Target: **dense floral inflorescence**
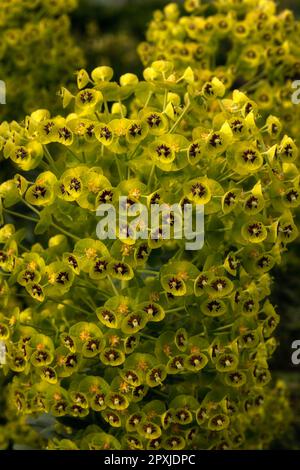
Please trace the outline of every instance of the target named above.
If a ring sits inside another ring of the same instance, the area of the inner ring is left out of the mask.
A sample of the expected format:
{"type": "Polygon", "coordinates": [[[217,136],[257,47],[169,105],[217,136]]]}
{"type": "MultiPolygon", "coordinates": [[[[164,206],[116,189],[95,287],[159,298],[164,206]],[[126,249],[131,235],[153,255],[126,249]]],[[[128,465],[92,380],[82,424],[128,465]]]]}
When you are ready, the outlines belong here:
{"type": "Polygon", "coordinates": [[[71,35],[70,30],[70,21],[67,14],[77,6],[77,0],[0,0],[0,80],[4,81],[6,86],[6,105],[0,107],[0,119],[19,119],[36,108],[36,103],[56,111],[59,109],[59,98],[55,98],[55,94],[70,76],[74,69],[84,65],[82,52],[71,35]]]}
{"type": "Polygon", "coordinates": [[[202,84],[216,75],[225,85],[228,90],[232,90],[236,87],[242,87],[257,103],[261,112],[266,115],[271,112],[281,117],[283,124],[291,135],[298,136],[299,107],[293,105],[291,97],[293,92],[292,83],[299,78],[300,60],[299,23],[291,11],[287,10],[277,13],[277,4],[272,0],[214,0],[208,3],[203,3],[199,0],[187,0],[185,4],[186,14],[181,16],[179,6],[172,2],[162,11],[156,11],[147,32],[147,42],[143,42],[139,47],[139,52],[145,66],[154,60],[163,59],[174,61],[178,69],[183,70],[190,64],[195,72],[195,78],[202,84]]]}
{"type": "Polygon", "coordinates": [[[77,73],[78,92],[74,95],[66,89],[62,90],[63,107],[73,109],[66,117],[52,116],[44,108],[33,112],[23,124],[3,122],[0,127],[0,145],[4,156],[14,169],[14,176],[0,185],[3,225],[0,231],[1,302],[0,337],[8,349],[3,372],[13,374],[8,397],[9,404],[22,416],[49,413],[56,421],[49,447],[67,449],[213,449],[266,447],[283,429],[288,417],[288,407],[282,382],[272,389],[268,362],[277,345],[273,333],[280,318],[269,300],[272,268],[281,261],[282,254],[297,235],[292,212],[299,202],[298,150],[293,140],[282,132],[282,123],[272,115],[262,120],[257,103],[238,90],[224,100],[225,86],[216,76],[199,87],[191,67],[177,73],[170,61],[159,60],[144,70],[144,82],[132,74],[123,75],[118,83],[113,81],[113,69],[99,66],[89,75],[84,69],[77,73]],[[167,221],[163,219],[155,237],[136,240],[124,237],[124,227],[117,226],[116,238],[100,241],[96,235],[96,210],[100,203],[112,203],[119,213],[119,196],[127,196],[128,208],[137,201],[146,205],[179,203],[205,206],[205,245],[200,251],[185,251],[185,240],[162,238],[161,233],[167,221]],[[80,431],[64,420],[69,417],[82,422],[80,431]]]}

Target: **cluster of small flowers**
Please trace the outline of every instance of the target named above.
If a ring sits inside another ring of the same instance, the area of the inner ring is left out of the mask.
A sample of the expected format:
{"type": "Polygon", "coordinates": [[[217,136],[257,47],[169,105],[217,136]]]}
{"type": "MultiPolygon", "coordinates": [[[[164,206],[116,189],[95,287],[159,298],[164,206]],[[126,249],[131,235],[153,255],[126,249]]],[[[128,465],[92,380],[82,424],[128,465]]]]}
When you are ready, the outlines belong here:
{"type": "Polygon", "coordinates": [[[109,67],[97,67],[90,75],[83,69],[77,73],[78,92],[74,95],[63,87],[61,94],[64,107],[74,106],[69,115],[52,117],[47,110],[36,110],[20,124],[3,122],[0,127],[0,147],[6,160],[17,173],[0,185],[3,226],[0,231],[0,340],[5,342],[7,353],[3,371],[14,375],[9,387],[8,401],[22,415],[49,413],[62,424],[54,429],[58,436],[50,441],[49,448],[210,449],[265,447],[286,425],[288,407],[283,385],[271,390],[268,362],[277,345],[273,333],[280,319],[269,299],[272,267],[281,262],[281,255],[298,234],[292,214],[299,201],[298,150],[292,138],[283,134],[281,121],[273,115],[262,121],[256,103],[238,90],[224,100],[225,86],[216,76],[199,87],[190,66],[178,73],[170,61],[158,60],[144,70],[144,82],[131,73],[121,76],[119,83],[112,81],[114,71],[109,67]],[[180,203],[205,206],[205,245],[201,251],[185,251],[185,240],[161,238],[164,220],[155,236],[145,240],[125,238],[118,229],[116,239],[101,241],[96,238],[96,209],[99,204],[109,202],[119,211],[119,196],[127,196],[128,208],[137,201],[147,205],[180,203]],[[85,420],[85,433],[64,427],[64,416],[85,420]]]}
{"type": "Polygon", "coordinates": [[[69,77],[76,66],[84,66],[83,54],[70,34],[70,23],[67,13],[77,7],[77,0],[1,0],[0,19],[0,79],[4,81],[6,86],[6,106],[0,106],[0,119],[17,119],[36,108],[36,103],[49,108],[56,112],[59,108],[59,99],[57,99],[55,108],[55,94],[61,85],[65,83],[65,77],[69,77]]]}
{"type": "Polygon", "coordinates": [[[139,45],[139,53],[145,66],[154,60],[161,59],[174,61],[177,69],[182,70],[191,65],[198,81],[202,83],[216,75],[225,85],[228,90],[233,90],[236,86],[241,87],[256,101],[262,113],[267,114],[271,112],[281,117],[283,124],[292,136],[297,136],[300,111],[292,102],[292,81],[298,80],[300,71],[300,53],[299,24],[290,10],[276,13],[277,3],[272,0],[216,0],[202,4],[200,0],[187,0],[185,3],[186,15],[181,17],[179,6],[174,3],[167,5],[163,12],[157,10],[147,32],[147,41],[139,45]]]}

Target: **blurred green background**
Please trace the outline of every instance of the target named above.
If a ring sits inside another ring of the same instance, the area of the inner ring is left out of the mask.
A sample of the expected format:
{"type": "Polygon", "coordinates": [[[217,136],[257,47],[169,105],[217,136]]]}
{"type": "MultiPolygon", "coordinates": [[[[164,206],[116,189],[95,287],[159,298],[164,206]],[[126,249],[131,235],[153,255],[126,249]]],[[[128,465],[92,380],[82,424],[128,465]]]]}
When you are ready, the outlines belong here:
{"type": "MultiPolygon", "coordinates": [[[[79,8],[72,15],[72,22],[79,41],[84,48],[88,62],[90,68],[102,64],[113,64],[117,75],[131,71],[141,72],[142,67],[137,55],[136,49],[140,41],[144,40],[145,36],[146,26],[151,19],[155,9],[161,9],[167,4],[171,2],[171,0],[80,0],[79,8]]],[[[300,16],[300,0],[278,0],[278,4],[281,9],[290,8],[300,16]]],[[[183,0],[173,0],[179,4],[183,4],[183,0]]]]}

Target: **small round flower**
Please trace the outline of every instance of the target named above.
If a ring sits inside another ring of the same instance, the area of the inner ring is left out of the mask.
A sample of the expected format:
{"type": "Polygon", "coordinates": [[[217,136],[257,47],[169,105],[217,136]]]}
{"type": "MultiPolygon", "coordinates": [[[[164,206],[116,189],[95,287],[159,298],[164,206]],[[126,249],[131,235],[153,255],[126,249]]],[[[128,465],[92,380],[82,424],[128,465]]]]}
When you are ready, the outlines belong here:
{"type": "Polygon", "coordinates": [[[184,193],[188,198],[189,200],[198,204],[206,204],[210,201],[211,197],[211,193],[210,189],[209,184],[206,178],[197,178],[190,181],[184,185],[184,193]]]}
{"type": "Polygon", "coordinates": [[[120,411],[124,410],[129,407],[129,402],[127,398],[123,395],[119,393],[111,392],[110,394],[106,396],[106,403],[108,407],[114,410],[118,410],[120,411]]]}
{"type": "Polygon", "coordinates": [[[289,163],[293,162],[297,159],[298,155],[298,149],[295,143],[291,138],[286,135],[285,135],[282,140],[280,144],[279,151],[279,156],[283,162],[289,163]]]}
{"type": "Polygon", "coordinates": [[[146,421],[141,423],[138,427],[139,434],[144,438],[148,440],[158,439],[161,435],[161,428],[157,425],[154,423],[150,421],[146,421]]]}
{"type": "Polygon", "coordinates": [[[233,155],[233,162],[229,162],[233,169],[235,171],[242,175],[255,172],[261,168],[263,164],[263,157],[255,145],[246,143],[237,145],[237,147],[232,147],[229,152],[233,155]]]}
{"type": "Polygon", "coordinates": [[[187,370],[194,372],[202,370],[207,364],[208,363],[208,359],[206,355],[202,353],[195,353],[186,357],[184,365],[187,370]]]}
{"type": "Polygon", "coordinates": [[[121,427],[122,423],[121,417],[119,413],[116,411],[112,411],[104,410],[106,411],[102,411],[101,413],[105,421],[111,426],[115,428],[117,428],[121,427]]]}
{"type": "Polygon", "coordinates": [[[216,299],[208,299],[203,302],[200,307],[201,308],[201,312],[206,316],[213,317],[219,317],[223,315],[227,312],[227,307],[225,303],[225,302],[220,299],[214,298],[216,299]]]}
{"type": "Polygon", "coordinates": [[[108,146],[113,142],[114,134],[113,130],[109,124],[102,123],[98,123],[100,124],[97,124],[94,130],[95,135],[98,141],[102,143],[104,146],[108,146]]]}
{"type": "Polygon", "coordinates": [[[245,240],[252,243],[260,243],[264,241],[267,237],[268,233],[266,228],[262,222],[256,219],[252,219],[252,220],[243,225],[241,232],[245,240]]]}
{"type": "Polygon", "coordinates": [[[140,424],[145,420],[145,416],[144,413],[138,412],[131,414],[127,419],[125,424],[127,432],[132,432],[136,431],[140,424]]]}
{"type": "Polygon", "coordinates": [[[238,357],[235,355],[231,353],[223,353],[225,354],[220,354],[217,360],[216,365],[216,369],[220,372],[228,372],[235,371],[237,367],[238,363],[238,357]]]}
{"type": "Polygon", "coordinates": [[[101,323],[107,327],[110,328],[114,329],[118,327],[118,320],[117,316],[111,309],[104,307],[97,308],[96,313],[98,318],[101,323]]]}
{"type": "Polygon", "coordinates": [[[296,187],[292,187],[288,189],[287,189],[281,197],[282,197],[282,202],[285,207],[290,208],[294,208],[299,206],[300,202],[300,195],[298,190],[296,187]]]}
{"type": "Polygon", "coordinates": [[[213,431],[221,431],[227,428],[228,428],[229,424],[230,424],[230,420],[228,416],[220,413],[215,415],[211,418],[210,419],[208,423],[208,428],[213,431]]]}
{"type": "Polygon", "coordinates": [[[144,328],[148,320],[147,317],[146,313],[142,311],[138,311],[140,312],[134,312],[126,316],[122,321],[120,326],[122,331],[126,334],[134,334],[144,328]]]}
{"type": "Polygon", "coordinates": [[[167,377],[167,373],[164,365],[158,365],[147,372],[146,377],[146,382],[151,388],[156,387],[162,384],[166,378],[167,377]]]}
{"type": "Polygon", "coordinates": [[[143,311],[147,314],[148,320],[154,322],[158,322],[162,321],[165,317],[165,312],[161,305],[155,302],[144,302],[138,305],[138,309],[143,311]]]}
{"type": "Polygon", "coordinates": [[[8,339],[10,335],[10,333],[9,328],[5,324],[1,322],[0,325],[0,340],[4,341],[8,339]]]}
{"type": "Polygon", "coordinates": [[[217,298],[223,297],[229,295],[233,289],[233,283],[227,277],[223,276],[214,276],[209,282],[207,286],[206,287],[206,291],[209,296],[214,299],[217,298]]]}
{"type": "Polygon", "coordinates": [[[185,425],[190,424],[193,420],[193,416],[190,410],[189,410],[185,408],[174,409],[173,420],[174,422],[178,424],[185,425]]]}
{"type": "Polygon", "coordinates": [[[120,350],[113,348],[106,347],[100,354],[100,359],[103,364],[108,366],[112,366],[115,367],[120,365],[125,361],[125,357],[124,353],[120,350]]]}
{"type": "Polygon", "coordinates": [[[114,278],[120,280],[129,280],[133,278],[134,277],[134,273],[131,266],[129,264],[122,262],[114,261],[116,262],[110,262],[107,268],[107,270],[108,274],[112,276],[112,278],[114,278]]]}
{"type": "Polygon", "coordinates": [[[296,239],[298,235],[298,230],[292,219],[284,216],[279,219],[279,221],[277,230],[278,234],[278,241],[282,242],[283,243],[290,243],[296,239]]]}
{"type": "Polygon", "coordinates": [[[58,380],[56,372],[54,368],[52,367],[46,366],[45,368],[44,365],[41,369],[41,376],[43,380],[50,384],[56,384],[58,380]]]}
{"type": "Polygon", "coordinates": [[[95,108],[97,104],[101,103],[103,100],[103,96],[101,92],[97,90],[90,88],[91,89],[86,88],[86,89],[79,91],[75,98],[75,104],[79,111],[79,112],[84,113],[90,113],[95,108]]]}
{"type": "Polygon", "coordinates": [[[225,377],[225,383],[229,386],[236,388],[238,388],[242,386],[246,383],[246,374],[242,372],[237,370],[237,371],[227,373],[225,377]]]}
{"type": "Polygon", "coordinates": [[[167,373],[170,374],[177,374],[181,373],[185,371],[185,367],[186,355],[178,355],[174,357],[173,357],[168,361],[167,368],[167,373]]]}
{"type": "Polygon", "coordinates": [[[201,407],[197,409],[196,414],[196,420],[199,426],[203,425],[204,423],[209,417],[208,411],[206,407],[205,406],[201,406],[201,407]]]}
{"type": "Polygon", "coordinates": [[[185,295],[187,290],[186,285],[183,279],[182,280],[179,276],[173,275],[175,276],[169,275],[164,275],[161,280],[163,288],[169,293],[177,297],[183,296],[185,295]]]}
{"type": "Polygon", "coordinates": [[[134,120],[129,123],[126,134],[126,137],[127,141],[131,144],[136,144],[140,142],[145,139],[148,133],[148,126],[143,121],[139,120],[134,120]]]}
{"type": "Polygon", "coordinates": [[[174,435],[167,438],[163,441],[163,447],[167,450],[173,450],[171,451],[179,450],[183,450],[185,447],[185,441],[183,437],[179,436],[174,436],[174,435]]]}
{"type": "Polygon", "coordinates": [[[167,117],[163,114],[155,111],[148,111],[143,115],[143,119],[147,124],[149,128],[149,133],[153,135],[158,136],[163,134],[167,132],[168,128],[168,121],[167,117]]]}

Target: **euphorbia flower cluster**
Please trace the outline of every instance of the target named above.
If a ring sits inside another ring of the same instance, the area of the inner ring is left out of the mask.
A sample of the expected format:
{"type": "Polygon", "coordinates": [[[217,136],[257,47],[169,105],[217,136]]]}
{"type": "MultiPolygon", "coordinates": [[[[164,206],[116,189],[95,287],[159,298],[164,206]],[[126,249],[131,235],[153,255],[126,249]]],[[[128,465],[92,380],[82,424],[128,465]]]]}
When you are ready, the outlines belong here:
{"type": "Polygon", "coordinates": [[[173,60],[178,70],[184,70],[188,65],[192,66],[196,79],[200,85],[216,75],[225,85],[227,90],[232,90],[241,86],[258,105],[262,114],[266,117],[270,112],[281,117],[283,125],[290,134],[296,137],[298,133],[299,107],[292,104],[292,95],[295,91],[292,86],[293,81],[299,79],[300,61],[299,22],[295,19],[292,11],[288,10],[277,12],[277,3],[272,0],[215,0],[203,3],[199,0],[185,0],[186,15],[182,15],[176,2],[165,6],[164,11],[156,11],[148,29],[146,37],[147,41],[139,45],[139,53],[145,66],[157,59],[173,60]]]}
{"type": "Polygon", "coordinates": [[[265,448],[284,428],[289,413],[282,382],[272,389],[268,363],[277,345],[273,333],[280,318],[269,300],[272,267],[279,263],[287,245],[298,236],[292,213],[299,202],[298,151],[293,139],[283,133],[281,120],[271,115],[262,120],[259,106],[243,92],[236,90],[224,100],[225,86],[216,76],[199,86],[192,67],[179,72],[170,61],[158,60],[144,70],[144,81],[128,72],[115,83],[111,67],[97,67],[90,75],[83,69],[77,73],[78,93],[62,88],[63,107],[71,110],[52,117],[46,109],[35,110],[23,123],[1,123],[0,145],[14,175],[0,186],[3,225],[0,232],[1,297],[0,336],[7,348],[7,364],[3,366],[4,374],[13,373],[7,401],[20,414],[38,416],[46,412],[56,419],[48,447],[64,449],[214,449],[265,448]],[[100,203],[112,203],[118,212],[119,196],[126,196],[129,204],[203,204],[205,209],[205,245],[200,251],[185,251],[185,240],[163,239],[159,229],[155,239],[137,240],[126,238],[117,229],[117,238],[100,241],[96,235],[96,209],[100,203]],[[84,423],[84,432],[67,425],[66,416],[84,423]]]}
{"type": "Polygon", "coordinates": [[[70,20],[67,14],[77,6],[77,0],[0,0],[0,80],[5,81],[6,91],[6,106],[0,106],[0,119],[19,119],[35,109],[37,105],[48,107],[55,112],[59,110],[59,100],[55,95],[60,86],[67,83],[72,72],[77,67],[85,66],[82,51],[75,43],[70,31],[70,20]]]}

